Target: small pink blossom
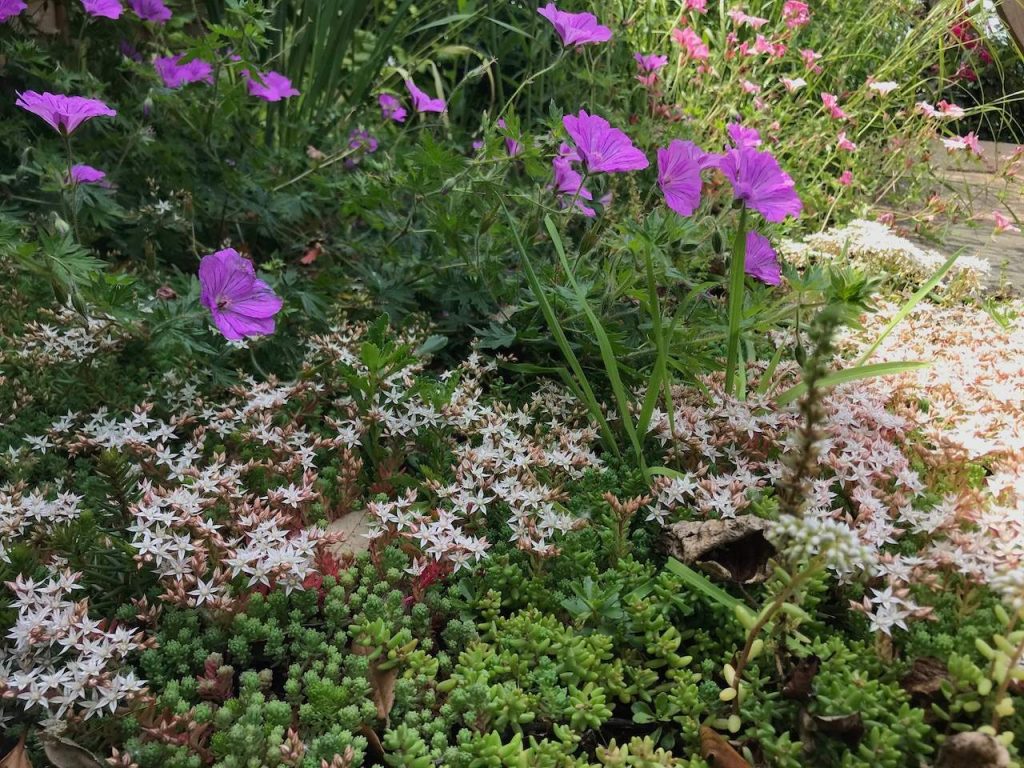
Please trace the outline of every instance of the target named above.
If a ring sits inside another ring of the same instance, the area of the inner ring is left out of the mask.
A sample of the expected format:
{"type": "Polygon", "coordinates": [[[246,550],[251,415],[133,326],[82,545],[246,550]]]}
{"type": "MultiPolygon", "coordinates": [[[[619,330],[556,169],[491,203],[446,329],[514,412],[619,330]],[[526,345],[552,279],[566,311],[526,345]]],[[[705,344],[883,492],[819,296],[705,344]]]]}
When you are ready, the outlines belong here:
{"type": "Polygon", "coordinates": [[[849,170],[845,170],[838,178],[838,184],[845,186],[851,186],[853,179],[852,172],[849,170]]]}
{"type": "Polygon", "coordinates": [[[809,48],[807,49],[801,49],[800,53],[806,68],[815,73],[819,73],[823,71],[821,66],[816,63],[823,55],[809,48]]]}
{"type": "Polygon", "coordinates": [[[803,78],[790,78],[782,77],[781,79],[788,92],[792,93],[807,85],[807,81],[803,78]]]}
{"type": "Polygon", "coordinates": [[[783,19],[787,27],[791,29],[797,29],[809,23],[810,19],[810,13],[807,3],[796,0],[786,0],[783,7],[783,19]]]}
{"type": "Polygon", "coordinates": [[[898,83],[891,81],[880,81],[869,80],[868,85],[869,89],[882,95],[887,95],[893,91],[898,87],[898,83]]]}
{"type": "Polygon", "coordinates": [[[742,79],[740,82],[741,87],[744,92],[748,94],[758,94],[761,90],[760,86],[746,79],[742,79]]]}
{"type": "Polygon", "coordinates": [[[948,151],[952,152],[968,150],[976,156],[980,157],[984,154],[984,150],[979,141],[978,137],[973,131],[964,136],[958,136],[942,139],[944,145],[948,151]]]}
{"type": "Polygon", "coordinates": [[[944,116],[950,119],[959,119],[965,116],[965,110],[961,107],[953,103],[948,102],[945,100],[940,100],[937,105],[939,111],[944,116]]]}
{"type": "Polygon", "coordinates": [[[756,30],[768,23],[768,19],[749,15],[738,8],[729,10],[728,15],[737,26],[742,26],[746,25],[751,27],[756,30]]]}
{"type": "Polygon", "coordinates": [[[694,11],[701,14],[705,14],[707,11],[707,0],[686,0],[685,7],[685,11],[694,11]]]}
{"type": "Polygon", "coordinates": [[[999,211],[993,211],[993,215],[995,222],[995,233],[999,234],[1004,232],[1019,233],[1021,232],[1020,228],[1014,224],[1011,220],[999,211]]]}
{"type": "Polygon", "coordinates": [[[845,131],[839,133],[837,141],[837,148],[840,150],[852,152],[856,152],[858,148],[856,144],[849,139],[845,131]]]}
{"type": "Polygon", "coordinates": [[[700,36],[690,27],[674,28],[671,34],[674,41],[681,45],[685,50],[685,55],[689,58],[700,61],[707,60],[710,54],[709,48],[700,36]]]}
{"type": "Polygon", "coordinates": [[[844,120],[848,117],[845,112],[838,106],[838,99],[836,95],[825,92],[820,94],[823,105],[829,111],[831,118],[838,120],[844,120]]]}

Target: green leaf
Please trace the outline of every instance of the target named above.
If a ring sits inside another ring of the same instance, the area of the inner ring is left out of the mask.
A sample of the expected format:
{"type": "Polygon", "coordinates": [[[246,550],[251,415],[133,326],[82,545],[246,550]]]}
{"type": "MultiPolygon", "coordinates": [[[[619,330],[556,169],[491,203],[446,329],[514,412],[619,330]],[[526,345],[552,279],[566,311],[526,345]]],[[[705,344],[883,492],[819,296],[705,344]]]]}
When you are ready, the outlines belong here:
{"type": "Polygon", "coordinates": [[[709,581],[706,577],[674,558],[669,558],[666,565],[669,570],[682,579],[687,586],[726,608],[732,613],[737,605],[742,605],[740,601],[709,581]]]}
{"type": "MultiPolygon", "coordinates": [[[[819,386],[824,389],[859,380],[880,376],[893,375],[928,367],[932,363],[916,361],[898,361],[855,366],[838,371],[824,377],[819,381],[819,386]]],[[[776,403],[781,406],[791,403],[806,392],[806,385],[802,382],[780,394],[776,399],[776,403]]]]}

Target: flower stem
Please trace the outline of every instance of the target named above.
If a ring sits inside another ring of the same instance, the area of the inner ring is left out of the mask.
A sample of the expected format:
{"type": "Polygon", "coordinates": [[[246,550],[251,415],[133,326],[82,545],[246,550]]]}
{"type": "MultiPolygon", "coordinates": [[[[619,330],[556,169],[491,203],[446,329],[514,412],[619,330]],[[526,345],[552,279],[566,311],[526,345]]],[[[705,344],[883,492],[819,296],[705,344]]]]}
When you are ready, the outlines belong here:
{"type": "Polygon", "coordinates": [[[746,245],[746,208],[742,207],[740,211],[738,226],[734,240],[729,272],[728,313],[728,333],[725,390],[726,394],[734,394],[736,371],[738,361],[740,329],[743,311],[746,245]]]}
{"type": "Polygon", "coordinates": [[[78,185],[73,176],[73,157],[69,133],[63,133],[67,163],[67,183],[71,188],[69,210],[72,226],[76,241],[80,243],[81,239],[79,233],[77,218],[77,191],[78,185]]]}

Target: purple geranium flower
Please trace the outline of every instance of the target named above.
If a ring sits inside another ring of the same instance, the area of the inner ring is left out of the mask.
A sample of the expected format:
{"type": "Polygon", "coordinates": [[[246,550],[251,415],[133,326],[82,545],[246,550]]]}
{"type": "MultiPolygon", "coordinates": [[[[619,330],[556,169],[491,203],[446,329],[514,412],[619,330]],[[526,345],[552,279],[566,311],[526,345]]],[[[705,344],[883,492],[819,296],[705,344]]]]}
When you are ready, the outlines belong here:
{"type": "Polygon", "coordinates": [[[793,180],[780,167],[773,155],[747,147],[729,149],[718,161],[718,167],[732,184],[735,199],[743,201],[746,207],[759,211],[768,222],[782,222],[788,215],[799,216],[802,210],[802,203],[796,192],[793,180]]]}
{"type": "Polygon", "coordinates": [[[592,13],[570,13],[559,10],[554,4],[549,2],[545,7],[538,9],[538,13],[550,21],[566,46],[580,46],[585,44],[605,42],[611,39],[612,33],[608,27],[598,24],[597,18],[592,13]]]}
{"type": "Polygon", "coordinates": [[[708,160],[708,155],[691,141],[673,140],[666,149],[657,149],[658,183],[664,195],[667,206],[681,216],[688,217],[699,207],[702,187],[701,172],[711,164],[708,160]]]}
{"type": "Polygon", "coordinates": [[[350,132],[349,137],[349,148],[353,150],[361,150],[366,153],[373,153],[377,150],[379,145],[377,139],[366,131],[357,129],[350,132]]]}
{"type": "Polygon", "coordinates": [[[162,25],[172,18],[171,10],[160,0],[129,0],[131,8],[138,17],[145,21],[151,21],[162,25]]]}
{"type": "Polygon", "coordinates": [[[229,248],[203,257],[199,269],[199,278],[201,286],[201,303],[210,310],[215,324],[222,334],[229,340],[237,340],[247,336],[273,334],[275,327],[274,315],[281,309],[283,302],[264,281],[257,278],[251,261],[242,257],[236,250],[229,248]]]}
{"type": "Polygon", "coordinates": [[[18,15],[27,8],[26,3],[21,0],[0,0],[0,23],[18,15]]]}
{"type": "Polygon", "coordinates": [[[400,123],[404,122],[407,116],[407,112],[396,97],[390,94],[382,93],[378,97],[378,101],[381,108],[383,119],[388,119],[400,123]]]}
{"type": "Polygon", "coordinates": [[[213,83],[213,68],[210,63],[200,59],[194,59],[184,64],[179,64],[184,54],[180,54],[169,57],[159,57],[154,60],[154,67],[167,88],[177,89],[191,83],[200,82],[213,83]]]}
{"type": "Polygon", "coordinates": [[[298,90],[294,88],[289,78],[282,74],[275,71],[269,71],[265,73],[258,73],[259,82],[246,70],[241,73],[247,84],[248,92],[252,95],[269,102],[276,102],[301,94],[298,90]]]}
{"type": "Polygon", "coordinates": [[[552,186],[563,205],[572,204],[587,217],[596,217],[596,211],[584,204],[583,200],[593,200],[592,193],[582,185],[582,177],[572,166],[571,162],[567,157],[558,156],[553,159],[554,180],[552,186]]]}
{"type": "Polygon", "coordinates": [[[411,79],[406,79],[405,84],[411,96],[414,109],[419,113],[432,112],[443,113],[446,109],[446,103],[444,99],[440,98],[432,98],[423,91],[419,89],[411,79]]]}
{"type": "Polygon", "coordinates": [[[577,116],[567,115],[563,117],[563,124],[576,145],[577,150],[584,160],[590,173],[605,172],[613,173],[640,170],[648,167],[649,162],[645,154],[634,146],[627,135],[618,129],[612,128],[606,120],[596,115],[589,115],[584,109],[577,116]]]}
{"type": "Polygon", "coordinates": [[[766,237],[754,231],[749,231],[746,238],[745,273],[769,285],[779,285],[781,281],[781,270],[777,258],[777,254],[766,237]]]}
{"type": "Polygon", "coordinates": [[[756,129],[748,128],[736,123],[729,123],[726,129],[730,139],[736,148],[755,148],[761,145],[762,141],[760,134],[756,129]]]}
{"type": "Polygon", "coordinates": [[[57,131],[70,135],[84,122],[94,117],[103,116],[114,116],[118,113],[99,100],[46,92],[27,91],[18,95],[16,105],[40,117],[57,131]]]}
{"type": "Polygon", "coordinates": [[[71,167],[69,177],[66,181],[73,184],[97,184],[102,182],[106,177],[106,173],[89,165],[83,164],[76,164],[71,167]]]}
{"type": "Polygon", "coordinates": [[[633,55],[640,70],[650,73],[657,71],[666,65],[668,60],[668,56],[652,54],[647,55],[637,52],[633,55]]]}
{"type": "MultiPolygon", "coordinates": [[[[512,158],[522,153],[523,149],[521,143],[510,136],[506,136],[504,140],[507,152],[512,158]]],[[[496,122],[497,127],[503,130],[507,130],[507,125],[504,118],[499,118],[496,122]]]]}
{"type": "Polygon", "coordinates": [[[84,9],[88,15],[95,17],[101,17],[115,20],[120,18],[124,10],[120,0],[82,0],[84,9]]]}

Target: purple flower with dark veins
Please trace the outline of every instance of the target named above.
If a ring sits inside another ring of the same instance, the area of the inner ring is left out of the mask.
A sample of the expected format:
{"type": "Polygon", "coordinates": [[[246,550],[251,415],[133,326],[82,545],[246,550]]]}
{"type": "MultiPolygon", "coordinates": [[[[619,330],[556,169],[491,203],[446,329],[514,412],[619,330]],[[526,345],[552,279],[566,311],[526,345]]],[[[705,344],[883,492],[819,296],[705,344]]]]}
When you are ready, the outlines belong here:
{"type": "Polygon", "coordinates": [[[40,117],[57,131],[69,135],[75,131],[81,124],[95,117],[117,115],[116,111],[110,108],[103,102],[96,99],[45,92],[26,91],[18,94],[16,105],[40,117]]]}
{"type": "Polygon", "coordinates": [[[582,175],[576,171],[568,158],[560,155],[553,159],[554,180],[551,186],[557,194],[562,205],[573,205],[587,217],[596,217],[596,211],[583,203],[584,199],[589,201],[593,199],[592,193],[582,185],[582,175]]]}
{"type": "Polygon", "coordinates": [[[169,8],[160,0],[130,0],[130,5],[135,14],[141,19],[145,21],[149,21],[160,24],[164,24],[172,18],[172,14],[169,8]]]}
{"type": "Polygon", "coordinates": [[[639,52],[635,52],[634,57],[639,69],[644,72],[651,73],[656,72],[667,64],[668,57],[664,55],[651,54],[645,55],[639,52]]]}
{"type": "Polygon", "coordinates": [[[265,73],[258,73],[259,81],[246,70],[241,73],[246,81],[248,92],[252,95],[268,102],[276,102],[301,94],[298,90],[294,88],[289,78],[282,74],[275,71],[269,71],[265,73]]]}
{"type": "Polygon", "coordinates": [[[425,113],[429,112],[442,113],[446,110],[446,103],[444,99],[440,98],[433,98],[417,87],[411,78],[405,81],[406,88],[409,92],[412,99],[414,109],[419,113],[425,113]]]}
{"type": "Polygon", "coordinates": [[[236,250],[228,248],[203,257],[199,269],[199,278],[201,286],[201,303],[210,310],[214,322],[220,332],[229,340],[238,340],[247,336],[270,335],[276,330],[274,316],[282,309],[283,302],[264,281],[257,278],[251,261],[242,257],[236,250]]]}
{"type": "Polygon", "coordinates": [[[407,112],[396,97],[387,93],[381,93],[378,97],[378,102],[382,112],[383,119],[388,119],[400,123],[404,122],[407,116],[407,112]]]}
{"type": "Polygon", "coordinates": [[[612,33],[608,27],[599,24],[596,17],[590,13],[573,13],[562,11],[556,7],[553,3],[549,2],[546,6],[538,9],[538,13],[550,21],[561,38],[564,46],[580,46],[586,44],[605,42],[611,39],[612,33]]]}
{"type": "Polygon", "coordinates": [[[124,10],[120,0],[81,0],[87,14],[94,17],[100,17],[114,20],[119,19],[124,10]]]}
{"type": "Polygon", "coordinates": [[[736,148],[755,148],[761,145],[762,141],[760,134],[756,129],[748,128],[736,123],[729,123],[726,129],[730,139],[736,148]]]}
{"type": "Polygon", "coordinates": [[[201,59],[194,59],[184,64],[179,64],[184,54],[180,54],[175,56],[159,57],[154,60],[154,67],[168,89],[177,89],[191,83],[203,82],[213,84],[213,68],[211,64],[201,59]]]}
{"type": "Polygon", "coordinates": [[[67,183],[78,184],[99,184],[109,186],[103,182],[106,177],[106,173],[89,165],[83,164],[76,164],[72,166],[69,176],[66,180],[67,183]]]}
{"type": "Polygon", "coordinates": [[[713,158],[709,160],[709,156],[691,141],[673,140],[667,148],[657,150],[658,184],[664,194],[667,206],[681,216],[688,217],[699,207],[702,187],[701,173],[704,169],[713,165],[713,158]]]}
{"type": "Polygon", "coordinates": [[[779,285],[781,281],[781,270],[777,258],[777,254],[766,237],[754,231],[749,231],[746,236],[746,251],[744,267],[747,274],[769,285],[779,285]]]}
{"type": "Polygon", "coordinates": [[[768,222],[781,222],[789,215],[796,217],[802,212],[802,203],[795,190],[795,185],[791,177],[783,171],[772,154],[747,147],[729,149],[718,161],[717,166],[732,184],[735,199],[742,201],[746,207],[758,210],[768,222]]]}
{"type": "Polygon", "coordinates": [[[21,0],[0,0],[0,22],[4,22],[13,17],[17,16],[24,11],[27,7],[26,3],[21,0]]]}
{"type": "Polygon", "coordinates": [[[584,109],[577,116],[567,115],[563,117],[563,124],[576,146],[578,152],[585,162],[589,173],[606,172],[610,173],[640,170],[648,167],[649,161],[645,154],[634,146],[628,136],[617,128],[612,128],[604,118],[596,115],[589,115],[584,109]]]}

